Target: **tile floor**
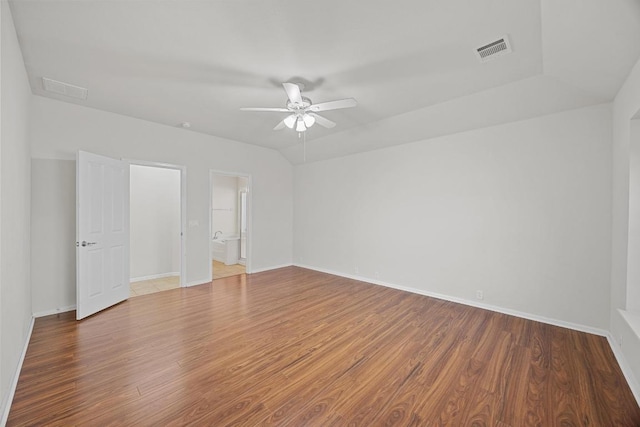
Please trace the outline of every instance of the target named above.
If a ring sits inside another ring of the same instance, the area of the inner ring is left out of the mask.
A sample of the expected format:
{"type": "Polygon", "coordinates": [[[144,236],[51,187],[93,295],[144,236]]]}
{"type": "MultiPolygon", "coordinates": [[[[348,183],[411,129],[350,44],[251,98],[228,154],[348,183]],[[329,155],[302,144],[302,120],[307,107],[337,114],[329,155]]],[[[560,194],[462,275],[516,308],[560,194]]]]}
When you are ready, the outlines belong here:
{"type": "Polygon", "coordinates": [[[212,262],[213,274],[213,280],[221,278],[238,275],[245,274],[246,270],[244,265],[239,264],[231,265],[225,265],[224,263],[213,260],[212,262]]]}
{"type": "MultiPolygon", "coordinates": [[[[130,297],[132,297],[168,290],[178,288],[180,287],[180,276],[172,276],[170,277],[134,282],[130,283],[130,297]]],[[[240,264],[230,265],[225,265],[224,263],[216,261],[212,261],[213,275],[213,280],[236,275],[245,274],[246,270],[244,266],[240,264]]]]}
{"type": "Polygon", "coordinates": [[[130,296],[133,297],[148,294],[180,287],[180,276],[170,276],[170,277],[134,282],[130,283],[130,296]]]}

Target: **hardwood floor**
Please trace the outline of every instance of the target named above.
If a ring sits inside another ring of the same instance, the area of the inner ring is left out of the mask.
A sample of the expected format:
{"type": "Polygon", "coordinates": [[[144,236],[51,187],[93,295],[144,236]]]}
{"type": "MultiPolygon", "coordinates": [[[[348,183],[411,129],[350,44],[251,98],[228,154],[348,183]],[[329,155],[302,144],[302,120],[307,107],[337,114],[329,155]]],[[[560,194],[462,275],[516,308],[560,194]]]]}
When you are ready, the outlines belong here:
{"type": "Polygon", "coordinates": [[[235,276],[203,285],[136,297],[77,323],[73,313],[37,318],[7,425],[128,425],[225,425],[340,426],[344,425],[465,426],[640,426],[640,412],[605,338],[558,327],[294,267],[254,274],[235,276]]]}

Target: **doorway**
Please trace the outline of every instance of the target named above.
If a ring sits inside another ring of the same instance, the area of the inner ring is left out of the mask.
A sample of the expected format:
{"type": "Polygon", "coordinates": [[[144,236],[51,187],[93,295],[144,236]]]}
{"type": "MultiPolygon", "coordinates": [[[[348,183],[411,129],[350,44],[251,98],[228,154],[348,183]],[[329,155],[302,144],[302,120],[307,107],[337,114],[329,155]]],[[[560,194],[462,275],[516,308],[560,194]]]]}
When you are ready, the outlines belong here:
{"type": "Polygon", "coordinates": [[[211,171],[210,176],[210,244],[211,276],[212,280],[249,273],[250,260],[250,253],[249,249],[250,241],[250,176],[242,174],[215,171],[211,171]]]}
{"type": "Polygon", "coordinates": [[[153,163],[131,161],[130,166],[130,293],[131,297],[149,294],[181,287],[184,283],[184,255],[183,198],[183,167],[153,163]]]}

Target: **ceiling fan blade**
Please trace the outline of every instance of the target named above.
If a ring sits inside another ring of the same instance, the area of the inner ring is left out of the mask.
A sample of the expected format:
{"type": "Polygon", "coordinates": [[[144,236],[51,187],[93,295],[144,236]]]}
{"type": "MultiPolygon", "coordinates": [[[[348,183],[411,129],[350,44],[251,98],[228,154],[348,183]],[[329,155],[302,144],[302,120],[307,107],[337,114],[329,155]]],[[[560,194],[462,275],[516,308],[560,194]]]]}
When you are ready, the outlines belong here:
{"type": "Polygon", "coordinates": [[[349,98],[345,99],[332,101],[316,104],[311,105],[308,109],[310,111],[317,112],[322,111],[333,110],[338,109],[349,108],[357,106],[357,101],[353,98],[349,98]]]}
{"type": "Polygon", "coordinates": [[[275,131],[280,130],[286,127],[284,120],[282,120],[272,129],[275,131]]]}
{"type": "Polygon", "coordinates": [[[258,107],[244,107],[239,109],[242,111],[249,111],[270,112],[289,112],[291,111],[285,108],[278,108],[258,107]]]}
{"type": "Polygon", "coordinates": [[[307,113],[312,116],[313,116],[318,124],[326,128],[332,128],[336,126],[336,123],[323,117],[318,115],[319,114],[311,113],[307,113]]]}
{"type": "Polygon", "coordinates": [[[302,98],[299,86],[293,83],[283,83],[283,86],[286,92],[288,97],[292,104],[302,104],[302,98]]]}

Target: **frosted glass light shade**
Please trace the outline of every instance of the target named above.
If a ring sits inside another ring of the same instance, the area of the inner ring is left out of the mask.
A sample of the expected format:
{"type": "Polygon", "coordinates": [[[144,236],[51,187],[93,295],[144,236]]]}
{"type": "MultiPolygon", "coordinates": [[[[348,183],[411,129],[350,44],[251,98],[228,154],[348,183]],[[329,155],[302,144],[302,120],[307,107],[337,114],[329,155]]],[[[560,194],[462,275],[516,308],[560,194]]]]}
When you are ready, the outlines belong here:
{"type": "Polygon", "coordinates": [[[291,115],[285,118],[283,122],[289,129],[293,129],[294,126],[296,122],[296,116],[293,114],[291,114],[291,115]]]}
{"type": "Polygon", "coordinates": [[[315,117],[309,114],[305,114],[303,117],[304,124],[305,124],[307,128],[312,127],[316,120],[315,117]]]}

